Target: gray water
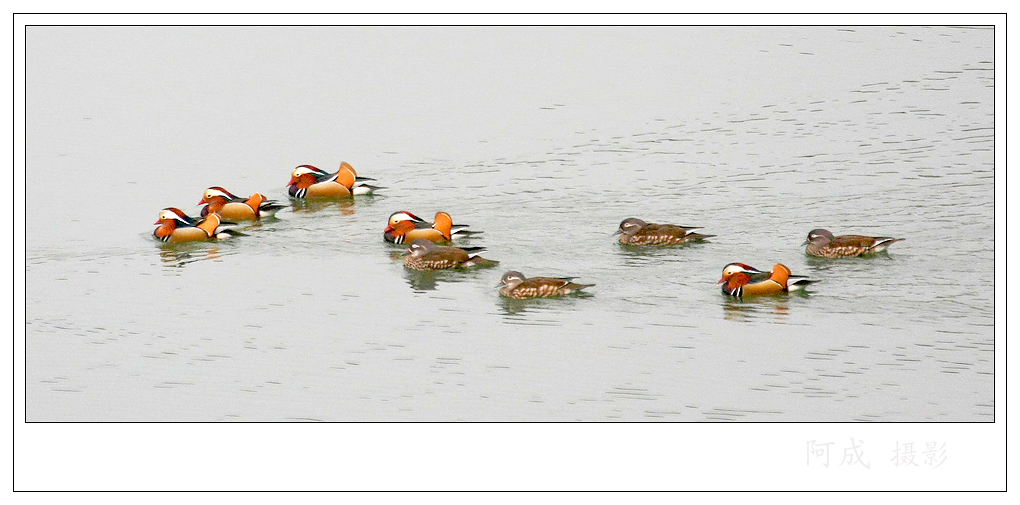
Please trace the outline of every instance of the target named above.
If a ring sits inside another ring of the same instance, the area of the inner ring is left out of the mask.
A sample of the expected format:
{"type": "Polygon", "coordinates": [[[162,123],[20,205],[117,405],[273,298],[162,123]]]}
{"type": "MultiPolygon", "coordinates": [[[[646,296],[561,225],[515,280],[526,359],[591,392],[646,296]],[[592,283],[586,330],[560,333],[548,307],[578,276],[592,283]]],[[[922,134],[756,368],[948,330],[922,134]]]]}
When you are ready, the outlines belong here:
{"type": "Polygon", "coordinates": [[[27,29],[26,418],[36,421],[993,421],[993,31],[966,27],[318,27],[31,27],[27,29]],[[397,247],[382,241],[386,218],[401,209],[429,218],[439,209],[485,233],[466,242],[502,264],[492,269],[421,274],[403,269],[397,247]],[[273,219],[242,227],[247,236],[225,242],[165,246],[150,237],[159,209],[174,205],[195,216],[204,189],[215,184],[244,196],[258,191],[290,204],[273,219]],[[292,168],[303,163],[334,170],[344,159],[386,188],[377,196],[291,206],[284,189],[292,168]],[[777,262],[821,281],[808,294],[731,300],[716,285],[723,266],[735,260],[768,270],[777,262]],[[715,237],[705,244],[650,250],[621,247],[611,234],[625,217],[696,226],[715,237]],[[847,233],[904,237],[885,254],[866,259],[822,260],[805,257],[801,242],[816,227],[847,233]],[[494,285],[509,268],[530,275],[571,276],[595,285],[586,296],[534,301],[502,300],[494,285]]]}

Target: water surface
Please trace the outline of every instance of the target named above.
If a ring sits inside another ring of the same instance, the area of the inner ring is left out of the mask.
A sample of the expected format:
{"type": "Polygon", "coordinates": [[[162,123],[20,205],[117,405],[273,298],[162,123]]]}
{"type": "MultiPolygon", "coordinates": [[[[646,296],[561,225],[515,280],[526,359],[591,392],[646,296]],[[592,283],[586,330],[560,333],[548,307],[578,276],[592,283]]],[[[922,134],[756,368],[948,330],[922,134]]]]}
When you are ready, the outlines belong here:
{"type": "Polygon", "coordinates": [[[36,421],[993,421],[993,35],[990,29],[959,27],[665,27],[653,28],[479,27],[29,27],[27,34],[27,420],[36,421]],[[173,205],[195,215],[204,188],[218,184],[239,195],[260,191],[285,202],[290,169],[306,163],[334,170],[343,159],[387,188],[374,197],[291,205],[275,218],[243,227],[248,236],[221,243],[161,245],[150,236],[159,209],[173,205]],[[400,209],[428,218],[441,209],[485,234],[468,241],[502,264],[498,268],[422,274],[402,268],[399,248],[381,241],[387,216],[400,209]],[[808,294],[734,300],[721,295],[716,284],[723,266],[737,260],[766,270],[778,262],[821,281],[808,294]],[[817,226],[834,232],[906,237],[875,258],[840,260],[806,258],[800,243],[817,226]],[[704,227],[708,243],[658,249],[623,247],[610,235],[626,217],[704,227]],[[555,300],[513,301],[500,298],[494,285],[506,269],[596,283],[587,295],[555,300]],[[69,205],[54,205],[40,193],[60,195],[69,205]]]}

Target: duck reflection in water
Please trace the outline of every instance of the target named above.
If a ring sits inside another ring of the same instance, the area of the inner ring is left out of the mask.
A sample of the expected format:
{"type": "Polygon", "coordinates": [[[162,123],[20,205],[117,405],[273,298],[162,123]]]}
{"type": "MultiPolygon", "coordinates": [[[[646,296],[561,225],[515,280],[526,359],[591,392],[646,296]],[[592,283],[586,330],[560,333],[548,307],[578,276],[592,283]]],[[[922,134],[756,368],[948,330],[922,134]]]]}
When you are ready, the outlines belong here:
{"type": "Polygon", "coordinates": [[[405,278],[414,291],[431,291],[437,289],[437,282],[436,278],[437,274],[441,274],[444,272],[411,270],[412,269],[404,269],[405,274],[405,278]]]}
{"type": "MultiPolygon", "coordinates": [[[[568,312],[576,309],[575,305],[584,299],[595,297],[594,293],[579,291],[567,297],[547,298],[531,298],[517,299],[504,296],[497,296],[500,305],[504,316],[518,316],[526,313],[553,312],[568,312]]],[[[523,324],[553,324],[555,323],[529,319],[525,320],[516,317],[510,322],[519,321],[523,324]]]]}
{"type": "MultiPolygon", "coordinates": [[[[292,208],[295,213],[306,212],[318,212],[327,209],[337,209],[341,215],[353,215],[355,212],[355,207],[356,201],[352,198],[344,199],[313,199],[309,200],[295,199],[291,199],[292,208]]],[[[357,202],[363,205],[369,202],[357,202]]]]}
{"type": "Polygon", "coordinates": [[[812,275],[819,277],[824,277],[834,275],[840,276],[850,272],[870,271],[880,268],[888,268],[888,264],[884,261],[896,261],[899,259],[892,256],[887,252],[884,251],[873,255],[838,259],[810,256],[805,256],[805,264],[809,269],[812,275]]]}
{"type": "Polygon", "coordinates": [[[788,294],[783,293],[767,296],[744,298],[727,297],[722,305],[724,319],[731,321],[747,322],[764,319],[771,314],[776,322],[785,322],[789,315],[789,299],[793,297],[802,297],[806,298],[810,296],[807,292],[799,291],[788,294]]]}
{"type": "Polygon", "coordinates": [[[691,248],[690,244],[671,245],[659,246],[644,246],[624,244],[616,242],[615,246],[624,262],[625,265],[632,266],[639,266],[644,265],[662,258],[668,258],[677,257],[678,251],[691,248]]]}
{"type": "Polygon", "coordinates": [[[223,254],[220,247],[209,243],[193,242],[186,242],[184,243],[172,243],[160,244],[159,253],[163,266],[174,268],[179,268],[189,263],[206,260],[218,260],[222,258],[223,254]]]}
{"type": "Polygon", "coordinates": [[[437,290],[440,284],[445,283],[456,283],[475,278],[469,274],[462,271],[450,270],[439,270],[429,271],[415,270],[404,268],[404,274],[405,278],[413,290],[421,292],[437,290]]]}

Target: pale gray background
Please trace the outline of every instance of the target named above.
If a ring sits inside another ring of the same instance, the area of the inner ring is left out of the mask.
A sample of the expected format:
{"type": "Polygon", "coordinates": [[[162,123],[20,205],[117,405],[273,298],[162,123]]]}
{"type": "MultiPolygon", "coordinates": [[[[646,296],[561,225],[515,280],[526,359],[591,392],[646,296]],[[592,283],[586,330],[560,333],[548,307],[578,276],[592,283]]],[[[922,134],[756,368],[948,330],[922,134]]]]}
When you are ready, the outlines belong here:
{"type": "Polygon", "coordinates": [[[27,419],[31,421],[605,421],[993,421],[993,31],[966,27],[353,28],[33,27],[27,33],[27,419]],[[282,200],[291,168],[304,162],[333,170],[344,159],[388,189],[376,198],[284,210],[234,242],[165,248],[151,239],[152,224],[161,208],[175,205],[195,215],[204,188],[219,184],[240,195],[259,191],[282,200]],[[422,276],[405,271],[381,236],[387,215],[403,208],[427,218],[440,209],[486,233],[472,242],[503,263],[498,269],[422,276]],[[720,294],[714,281],[731,260],[769,269],[776,261],[823,281],[809,295],[733,302],[720,294]],[[811,228],[906,237],[885,256],[866,260],[818,261],[805,257],[800,242],[811,228]],[[712,243],[643,253],[620,248],[610,235],[624,217],[704,227],[712,243]],[[532,275],[573,275],[597,285],[588,297],[510,304],[492,288],[506,268],[532,275]]]}

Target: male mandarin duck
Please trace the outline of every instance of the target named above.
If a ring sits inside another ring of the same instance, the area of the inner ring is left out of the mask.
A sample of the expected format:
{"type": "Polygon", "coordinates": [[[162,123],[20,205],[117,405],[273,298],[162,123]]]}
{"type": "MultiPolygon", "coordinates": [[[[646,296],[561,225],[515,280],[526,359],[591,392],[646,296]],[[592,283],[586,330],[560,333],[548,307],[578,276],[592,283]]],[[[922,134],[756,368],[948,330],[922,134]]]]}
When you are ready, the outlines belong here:
{"type": "Polygon", "coordinates": [[[637,218],[629,218],[622,221],[614,235],[619,234],[619,242],[628,245],[672,245],[699,242],[715,235],[706,235],[692,232],[700,227],[685,227],[668,224],[647,223],[637,218]]]}
{"type": "Polygon", "coordinates": [[[409,221],[398,221],[395,226],[387,226],[384,230],[383,236],[385,241],[395,244],[401,244],[418,239],[424,239],[436,243],[447,243],[451,240],[439,230],[429,227],[417,227],[415,222],[409,221]]]}
{"type": "Polygon", "coordinates": [[[243,234],[230,229],[220,229],[221,224],[230,224],[222,221],[219,215],[214,213],[210,214],[203,220],[199,221],[186,215],[178,208],[164,208],[160,213],[158,220],[154,223],[159,225],[153,232],[154,237],[164,242],[180,242],[223,239],[243,234]]]}
{"type": "Polygon", "coordinates": [[[560,278],[540,277],[527,278],[518,271],[508,271],[502,277],[499,286],[503,286],[500,290],[500,294],[507,297],[516,299],[554,297],[571,294],[588,287],[594,286],[594,284],[579,284],[572,282],[573,277],[560,278]]]}
{"type": "Polygon", "coordinates": [[[761,271],[742,263],[732,263],[723,268],[722,277],[718,282],[722,285],[722,293],[736,297],[745,296],[769,295],[777,293],[801,290],[815,281],[802,276],[792,276],[789,268],[782,264],[776,264],[771,272],[761,271]]]}
{"type": "Polygon", "coordinates": [[[415,215],[407,211],[400,211],[390,215],[388,225],[384,230],[384,240],[391,243],[400,244],[412,241],[418,238],[424,238],[437,243],[450,241],[454,239],[481,233],[467,230],[468,225],[454,225],[452,219],[448,213],[438,211],[431,225],[415,215]]]}
{"type": "Polygon", "coordinates": [[[207,204],[200,212],[203,217],[211,213],[218,213],[223,219],[234,220],[255,220],[273,215],[284,207],[273,201],[267,200],[265,196],[259,193],[255,193],[248,198],[238,197],[221,187],[208,187],[198,205],[207,204]]]}
{"type": "Polygon", "coordinates": [[[375,179],[364,177],[359,177],[353,167],[346,162],[342,162],[338,171],[332,174],[311,165],[300,165],[293,170],[288,185],[288,194],[295,198],[331,198],[371,194],[376,190],[381,188],[363,183],[362,181],[375,179]]]}
{"type": "Polygon", "coordinates": [[[404,263],[405,267],[416,270],[437,270],[464,267],[479,266],[492,266],[499,263],[473,254],[483,251],[484,247],[470,247],[462,248],[443,246],[438,245],[426,239],[419,238],[412,241],[404,257],[404,263]]]}
{"type": "Polygon", "coordinates": [[[427,222],[409,211],[398,211],[390,215],[388,219],[388,226],[395,226],[398,222],[405,221],[409,221],[414,223],[420,227],[428,226],[427,222]]]}
{"type": "Polygon", "coordinates": [[[830,258],[839,258],[854,257],[864,255],[872,255],[886,250],[888,246],[903,239],[887,237],[876,237],[853,235],[834,236],[827,229],[814,229],[809,232],[807,239],[802,245],[806,245],[806,255],[830,258]]]}
{"type": "Polygon", "coordinates": [[[452,224],[452,219],[448,213],[438,211],[431,225],[426,221],[408,211],[399,211],[392,214],[388,220],[388,225],[393,226],[402,221],[410,221],[414,223],[417,228],[425,228],[430,226],[433,228],[439,228],[449,226],[449,234],[455,238],[459,235],[464,236],[483,233],[479,231],[474,231],[466,230],[470,225],[456,224],[452,224]]]}

